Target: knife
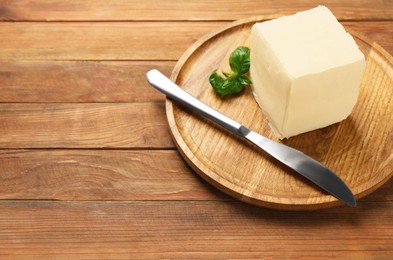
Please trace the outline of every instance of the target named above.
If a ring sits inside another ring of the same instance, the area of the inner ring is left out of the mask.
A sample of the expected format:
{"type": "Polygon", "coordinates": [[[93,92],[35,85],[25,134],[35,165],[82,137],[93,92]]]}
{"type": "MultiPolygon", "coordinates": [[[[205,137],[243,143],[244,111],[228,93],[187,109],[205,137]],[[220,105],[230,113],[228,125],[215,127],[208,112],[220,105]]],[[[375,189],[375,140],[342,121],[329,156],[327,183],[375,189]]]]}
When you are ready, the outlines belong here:
{"type": "Polygon", "coordinates": [[[239,123],[208,106],[182,89],[163,74],[154,68],[146,74],[148,82],[155,88],[170,98],[194,110],[223,127],[234,134],[243,138],[256,145],[282,163],[287,166],[335,197],[348,205],[354,207],[356,206],[356,199],[351,191],[348,187],[336,174],[321,163],[299,151],[283,144],[276,142],[249,129],[239,123]]]}

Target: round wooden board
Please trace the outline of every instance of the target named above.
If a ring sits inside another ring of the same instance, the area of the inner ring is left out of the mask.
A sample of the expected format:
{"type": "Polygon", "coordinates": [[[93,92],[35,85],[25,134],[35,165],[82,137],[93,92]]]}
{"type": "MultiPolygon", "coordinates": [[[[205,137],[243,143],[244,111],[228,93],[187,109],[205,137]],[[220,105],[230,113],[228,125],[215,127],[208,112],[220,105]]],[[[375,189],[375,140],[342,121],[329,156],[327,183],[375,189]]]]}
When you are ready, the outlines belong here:
{"type": "MultiPolygon", "coordinates": [[[[235,48],[241,45],[248,46],[251,26],[256,22],[263,20],[263,17],[254,17],[249,19],[238,21],[205,36],[190,47],[177,63],[170,78],[187,91],[210,106],[257,132],[270,138],[300,150],[326,165],[345,181],[358,199],[375,190],[389,179],[393,173],[393,57],[378,45],[355,32],[351,32],[367,59],[367,65],[360,89],[360,94],[357,104],[349,118],[337,124],[280,141],[273,134],[266,121],[249,88],[238,97],[222,100],[214,93],[208,81],[208,77],[214,69],[228,70],[228,56],[235,48]]],[[[311,210],[341,205],[342,203],[276,161],[259,149],[222,129],[213,123],[167,99],[166,108],[171,134],[182,156],[196,172],[211,184],[230,195],[249,203],[272,208],[291,210],[311,210]]]]}

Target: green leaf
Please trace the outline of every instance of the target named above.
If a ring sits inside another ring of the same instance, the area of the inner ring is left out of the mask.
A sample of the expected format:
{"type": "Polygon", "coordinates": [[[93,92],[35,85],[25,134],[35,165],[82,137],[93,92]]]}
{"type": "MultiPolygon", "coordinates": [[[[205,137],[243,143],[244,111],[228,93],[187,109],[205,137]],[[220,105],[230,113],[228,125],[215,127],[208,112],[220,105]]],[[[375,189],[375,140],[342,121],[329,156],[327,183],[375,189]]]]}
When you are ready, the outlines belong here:
{"type": "Polygon", "coordinates": [[[250,65],[250,50],[248,47],[240,46],[233,51],[230,56],[229,61],[232,73],[228,72],[223,72],[224,77],[217,74],[217,70],[213,71],[209,78],[209,81],[216,93],[223,97],[241,92],[244,88],[246,86],[252,83],[248,76],[244,74],[249,71],[250,65]]]}
{"type": "Polygon", "coordinates": [[[216,93],[223,97],[241,92],[244,88],[242,84],[238,79],[234,73],[230,78],[225,78],[217,74],[217,73],[216,69],[209,77],[209,81],[216,93]]]}
{"type": "Polygon", "coordinates": [[[237,48],[231,53],[229,60],[230,66],[234,73],[239,73],[243,74],[248,72],[250,67],[250,49],[247,47],[241,46],[237,48]]]}
{"type": "Polygon", "coordinates": [[[214,70],[210,76],[209,79],[210,84],[211,84],[214,89],[218,88],[222,85],[224,84],[225,78],[222,77],[217,74],[217,70],[214,70]]]}
{"type": "Polygon", "coordinates": [[[242,74],[238,76],[237,80],[243,85],[248,85],[252,84],[252,82],[250,78],[246,75],[244,74],[242,74]]]}
{"type": "Polygon", "coordinates": [[[242,91],[244,87],[243,86],[238,80],[227,78],[222,85],[218,86],[215,90],[219,95],[223,97],[225,96],[232,95],[238,93],[242,91]]]}

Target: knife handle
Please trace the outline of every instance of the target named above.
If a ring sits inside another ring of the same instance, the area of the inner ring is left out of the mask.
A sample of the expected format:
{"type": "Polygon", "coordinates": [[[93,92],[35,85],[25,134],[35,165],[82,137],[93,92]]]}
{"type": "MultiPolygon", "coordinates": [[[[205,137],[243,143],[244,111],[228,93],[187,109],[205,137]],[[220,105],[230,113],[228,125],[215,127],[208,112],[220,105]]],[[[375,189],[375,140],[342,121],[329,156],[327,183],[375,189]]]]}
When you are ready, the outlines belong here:
{"type": "Polygon", "coordinates": [[[147,72],[147,80],[152,86],[172,99],[177,101],[186,106],[198,112],[208,118],[212,120],[236,135],[244,137],[244,136],[249,130],[243,126],[239,123],[208,106],[188,93],[173,82],[158,70],[154,69],[147,72]]]}
{"type": "Polygon", "coordinates": [[[147,73],[147,80],[151,85],[171,98],[198,112],[222,126],[233,133],[244,138],[258,146],[289,167],[346,203],[351,206],[356,206],[356,199],[350,190],[341,179],[325,166],[299,151],[282,144],[273,141],[248,129],[239,123],[231,119],[208,106],[185,91],[160,72],[157,70],[152,70],[147,73]]]}

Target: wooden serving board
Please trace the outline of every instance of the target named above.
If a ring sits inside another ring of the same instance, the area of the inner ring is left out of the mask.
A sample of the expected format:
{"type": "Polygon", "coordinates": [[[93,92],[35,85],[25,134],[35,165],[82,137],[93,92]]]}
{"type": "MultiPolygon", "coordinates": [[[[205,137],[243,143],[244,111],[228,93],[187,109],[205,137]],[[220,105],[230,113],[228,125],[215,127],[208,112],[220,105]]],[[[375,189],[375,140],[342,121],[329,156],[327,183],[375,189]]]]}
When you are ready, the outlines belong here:
{"type": "MultiPolygon", "coordinates": [[[[230,53],[240,45],[248,46],[251,26],[256,22],[261,21],[261,16],[238,21],[205,36],[192,45],[180,59],[172,72],[171,79],[187,91],[210,106],[257,132],[270,138],[300,150],[326,165],[345,181],[358,199],[375,190],[390,178],[393,173],[393,57],[377,44],[354,32],[351,32],[367,59],[366,70],[361,84],[358,102],[351,115],[346,120],[328,127],[303,134],[280,141],[274,135],[268,125],[266,119],[254,99],[250,89],[236,97],[223,100],[216,95],[208,82],[208,78],[212,71],[217,68],[221,71],[229,69],[228,58],[230,53]]],[[[232,196],[249,203],[272,208],[291,210],[311,210],[341,205],[342,203],[286,167],[277,162],[261,150],[222,129],[213,123],[167,99],[166,108],[171,134],[182,156],[197,173],[213,185],[232,196]]]]}

